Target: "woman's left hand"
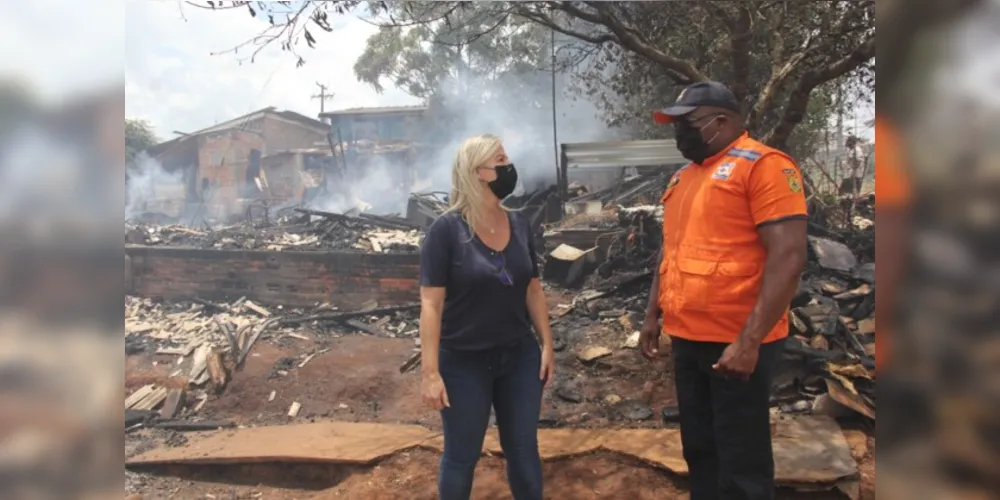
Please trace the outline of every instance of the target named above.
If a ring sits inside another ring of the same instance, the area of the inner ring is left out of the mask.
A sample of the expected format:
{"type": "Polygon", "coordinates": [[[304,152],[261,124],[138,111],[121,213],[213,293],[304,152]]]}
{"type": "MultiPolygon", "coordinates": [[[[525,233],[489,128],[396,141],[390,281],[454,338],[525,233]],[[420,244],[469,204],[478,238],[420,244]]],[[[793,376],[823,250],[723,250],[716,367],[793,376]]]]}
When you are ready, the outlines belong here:
{"type": "Polygon", "coordinates": [[[552,382],[555,368],[555,359],[554,350],[551,345],[542,346],[540,369],[539,377],[543,383],[545,388],[549,387],[552,382]]]}

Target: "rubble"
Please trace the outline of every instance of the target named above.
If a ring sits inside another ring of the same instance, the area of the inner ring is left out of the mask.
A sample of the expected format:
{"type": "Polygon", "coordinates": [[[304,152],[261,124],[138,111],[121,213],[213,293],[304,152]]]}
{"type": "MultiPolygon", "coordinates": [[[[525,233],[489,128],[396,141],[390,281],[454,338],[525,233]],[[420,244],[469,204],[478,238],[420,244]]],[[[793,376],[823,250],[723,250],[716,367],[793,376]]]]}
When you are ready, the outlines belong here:
{"type": "MultiPolygon", "coordinates": [[[[201,300],[178,303],[158,303],[148,299],[125,296],[125,347],[127,355],[141,354],[177,356],[177,368],[170,378],[180,379],[197,392],[198,405],[185,413],[185,403],[191,403],[184,388],[171,389],[153,384],[146,385],[133,392],[125,401],[125,410],[152,411],[160,408],[160,416],[165,419],[194,414],[207,398],[207,392],[218,394],[225,391],[233,372],[239,370],[255,344],[261,339],[304,338],[294,330],[307,329],[318,336],[325,335],[337,336],[356,331],[388,337],[417,337],[417,304],[383,307],[374,304],[369,308],[358,311],[338,311],[328,304],[322,304],[311,310],[276,308],[266,308],[243,298],[227,305],[201,300]]],[[[293,369],[303,367],[314,358],[330,350],[325,348],[287,360],[287,366],[275,369],[274,376],[283,376],[293,369]]]]}
{"type": "Polygon", "coordinates": [[[628,177],[608,188],[588,193],[584,187],[577,185],[569,185],[569,192],[577,195],[566,201],[567,211],[571,213],[599,213],[606,207],[654,204],[660,199],[673,171],[656,168],[641,174],[628,177]]]}
{"type": "Polygon", "coordinates": [[[341,311],[329,304],[320,304],[311,310],[279,307],[269,310],[245,299],[240,299],[228,304],[214,303],[200,299],[187,302],[161,303],[149,299],[125,296],[126,353],[146,352],[164,355],[191,356],[202,346],[208,346],[204,352],[206,358],[212,349],[228,350],[229,357],[244,357],[247,350],[258,337],[265,336],[273,338],[303,337],[295,331],[305,327],[315,333],[324,334],[357,330],[370,330],[377,325],[379,334],[389,337],[415,337],[417,333],[417,316],[418,304],[382,307],[375,306],[356,311],[341,311]],[[239,349],[232,349],[234,340],[239,349]]]}
{"type": "Polygon", "coordinates": [[[420,225],[424,227],[429,227],[434,220],[447,209],[446,193],[433,192],[431,193],[412,193],[409,197],[407,207],[406,220],[412,223],[420,225]]]}
{"type": "Polygon", "coordinates": [[[223,250],[302,251],[356,250],[381,253],[418,251],[422,236],[421,226],[409,222],[404,219],[370,214],[347,215],[300,208],[293,208],[290,215],[280,216],[275,223],[258,225],[247,222],[217,228],[197,229],[181,225],[155,225],[131,222],[125,225],[125,244],[152,246],[177,246],[223,250]]]}
{"type": "MultiPolygon", "coordinates": [[[[809,257],[799,290],[791,305],[789,337],[773,397],[776,406],[792,413],[807,412],[831,414],[844,410],[874,420],[875,416],[874,227],[860,209],[851,218],[839,217],[852,223],[822,227],[811,221],[808,249],[809,257]]],[[[618,322],[621,333],[620,348],[634,349],[638,339],[638,319],[644,313],[662,236],[662,206],[655,205],[610,206],[598,214],[577,215],[547,229],[545,236],[547,255],[544,275],[550,285],[572,288],[582,286],[573,302],[556,313],[557,321],[570,318],[588,318],[592,321],[618,322]],[[582,266],[588,258],[597,260],[596,265],[582,266]],[[585,280],[580,278],[581,269],[591,273],[585,280]]],[[[586,361],[611,354],[607,348],[585,347],[578,351],[580,359],[586,361]]],[[[822,213],[813,218],[824,221],[837,220],[837,214],[822,213]]],[[[609,199],[611,191],[605,190],[602,199],[609,199]]]]}
{"type": "Polygon", "coordinates": [[[582,284],[584,279],[596,268],[598,247],[582,250],[566,244],[562,244],[548,254],[542,273],[543,277],[547,282],[560,284],[571,288],[582,284]]]}

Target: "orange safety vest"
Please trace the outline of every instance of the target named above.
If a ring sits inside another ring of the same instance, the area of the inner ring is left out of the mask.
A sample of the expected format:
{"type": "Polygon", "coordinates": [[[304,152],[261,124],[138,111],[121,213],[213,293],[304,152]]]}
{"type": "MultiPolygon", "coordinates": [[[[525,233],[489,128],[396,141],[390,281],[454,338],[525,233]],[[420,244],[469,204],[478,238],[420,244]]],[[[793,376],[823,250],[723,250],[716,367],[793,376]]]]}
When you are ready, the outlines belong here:
{"type": "MultiPolygon", "coordinates": [[[[736,340],[757,300],[766,256],[756,228],[759,224],[790,218],[804,218],[807,214],[801,175],[794,161],[786,154],[752,139],[745,133],[727,148],[701,165],[690,164],[682,168],[672,177],[664,194],[663,259],[659,268],[659,305],[663,313],[663,333],[695,341],[730,343],[736,340]]],[[[765,344],[786,337],[788,333],[787,311],[764,339],[765,344]]]]}

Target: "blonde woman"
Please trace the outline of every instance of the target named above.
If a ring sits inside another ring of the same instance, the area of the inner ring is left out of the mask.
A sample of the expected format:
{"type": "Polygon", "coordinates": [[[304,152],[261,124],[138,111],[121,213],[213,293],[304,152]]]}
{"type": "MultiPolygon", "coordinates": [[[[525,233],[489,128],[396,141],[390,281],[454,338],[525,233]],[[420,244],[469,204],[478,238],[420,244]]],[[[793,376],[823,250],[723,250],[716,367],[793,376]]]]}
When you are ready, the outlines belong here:
{"type": "Polygon", "coordinates": [[[506,211],[500,201],[512,193],[517,183],[517,173],[497,136],[481,135],[464,141],[453,164],[450,209],[429,227],[421,248],[421,286],[422,396],[425,403],[441,413],[445,447],[438,474],[439,499],[445,500],[467,500],[470,496],[475,468],[479,458],[492,407],[495,413],[510,487],[515,500],[542,500],[542,473],[537,441],[537,427],[543,388],[552,381],[554,360],[552,336],[529,223],[522,215],[506,211]]]}

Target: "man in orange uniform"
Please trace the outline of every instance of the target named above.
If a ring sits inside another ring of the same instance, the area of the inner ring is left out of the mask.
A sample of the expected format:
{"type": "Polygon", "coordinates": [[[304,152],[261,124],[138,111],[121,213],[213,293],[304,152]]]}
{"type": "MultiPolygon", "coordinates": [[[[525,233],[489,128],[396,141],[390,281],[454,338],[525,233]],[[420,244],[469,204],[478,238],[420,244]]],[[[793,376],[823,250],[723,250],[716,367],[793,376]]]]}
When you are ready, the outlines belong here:
{"type": "Polygon", "coordinates": [[[657,123],[674,125],[678,150],[691,162],[671,178],[662,199],[664,206],[662,258],[652,286],[640,344],[645,357],[655,359],[661,332],[671,337],[684,457],[691,473],[691,500],[732,499],[759,500],[774,498],[774,473],[769,416],[769,399],[772,368],[788,333],[788,309],[806,259],[807,212],[801,175],[794,161],[786,154],[748,137],[737,99],[727,87],[718,82],[698,82],[684,89],[674,105],[654,114],[657,123]],[[662,331],[658,326],[660,310],[663,314],[662,331]]]}

